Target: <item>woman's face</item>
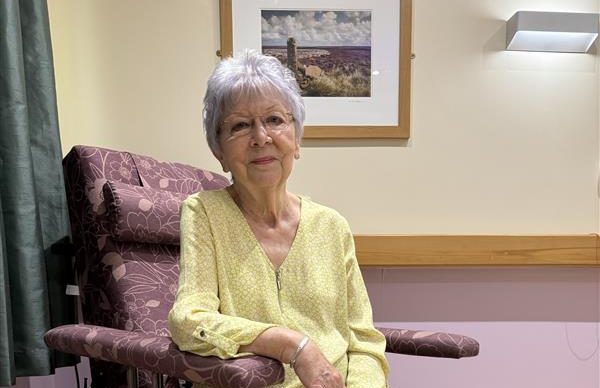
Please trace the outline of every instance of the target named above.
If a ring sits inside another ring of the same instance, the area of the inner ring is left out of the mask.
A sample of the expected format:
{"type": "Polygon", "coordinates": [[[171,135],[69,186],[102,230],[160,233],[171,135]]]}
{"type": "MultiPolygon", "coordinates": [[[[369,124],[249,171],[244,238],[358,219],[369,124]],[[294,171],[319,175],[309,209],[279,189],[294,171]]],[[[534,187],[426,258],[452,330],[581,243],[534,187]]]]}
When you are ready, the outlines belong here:
{"type": "Polygon", "coordinates": [[[243,96],[234,100],[233,106],[225,110],[220,128],[219,139],[221,151],[221,155],[216,155],[225,171],[230,171],[236,184],[243,185],[250,189],[282,187],[292,171],[294,160],[299,157],[299,143],[295,136],[294,122],[289,108],[276,93],[266,93],[258,96],[243,96]]]}

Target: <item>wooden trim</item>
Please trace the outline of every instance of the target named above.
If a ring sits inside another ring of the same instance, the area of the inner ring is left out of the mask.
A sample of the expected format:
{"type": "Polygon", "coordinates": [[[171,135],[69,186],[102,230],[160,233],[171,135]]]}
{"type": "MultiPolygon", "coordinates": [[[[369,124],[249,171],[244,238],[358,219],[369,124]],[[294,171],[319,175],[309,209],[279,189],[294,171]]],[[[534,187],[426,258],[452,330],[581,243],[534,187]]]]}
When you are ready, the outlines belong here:
{"type": "Polygon", "coordinates": [[[376,235],[355,235],[356,253],[360,265],[366,267],[437,266],[599,266],[600,238],[596,233],[587,235],[540,235],[524,236],[490,235],[486,236],[472,235],[440,236],[376,235]]]}
{"type": "Polygon", "coordinates": [[[219,57],[224,58],[232,56],[233,52],[232,18],[232,0],[220,0],[219,4],[220,20],[220,44],[221,46],[217,54],[219,57]]]}
{"type": "Polygon", "coordinates": [[[399,132],[402,138],[410,138],[411,82],[412,43],[412,0],[402,0],[401,5],[400,55],[399,60],[400,71],[399,78],[399,108],[398,112],[399,116],[399,132]]]}
{"type": "Polygon", "coordinates": [[[368,126],[364,125],[356,126],[331,126],[311,125],[304,127],[304,134],[303,139],[336,139],[340,138],[347,139],[408,139],[410,130],[408,127],[394,126],[368,126]]]}

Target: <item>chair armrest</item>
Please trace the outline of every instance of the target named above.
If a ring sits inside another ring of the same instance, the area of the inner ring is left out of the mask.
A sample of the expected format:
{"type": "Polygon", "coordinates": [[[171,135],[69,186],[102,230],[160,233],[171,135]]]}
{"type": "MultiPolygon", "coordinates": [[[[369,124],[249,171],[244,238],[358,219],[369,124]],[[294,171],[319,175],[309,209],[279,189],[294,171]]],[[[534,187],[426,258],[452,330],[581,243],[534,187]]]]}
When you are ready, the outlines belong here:
{"type": "Polygon", "coordinates": [[[198,383],[206,383],[216,387],[262,387],[282,382],[284,378],[284,371],[280,362],[266,357],[254,356],[225,360],[214,357],[203,357],[187,352],[181,352],[169,337],[127,331],[98,326],[78,324],[60,326],[50,330],[43,336],[48,347],[65,352],[148,370],[198,383]]]}
{"type": "Polygon", "coordinates": [[[439,332],[419,331],[400,329],[378,328],[385,336],[387,345],[386,352],[409,355],[450,358],[472,357],[478,355],[479,351],[479,343],[474,339],[466,336],[439,332]]]}

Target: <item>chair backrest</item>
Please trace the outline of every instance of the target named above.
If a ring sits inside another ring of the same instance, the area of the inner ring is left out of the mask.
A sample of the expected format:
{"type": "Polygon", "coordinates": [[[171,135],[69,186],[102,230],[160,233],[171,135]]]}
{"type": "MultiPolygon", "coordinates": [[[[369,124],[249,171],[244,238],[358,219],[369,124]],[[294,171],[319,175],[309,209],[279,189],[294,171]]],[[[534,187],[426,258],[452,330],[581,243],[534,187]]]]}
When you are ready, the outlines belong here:
{"type": "Polygon", "coordinates": [[[220,175],[179,163],[162,162],[147,156],[96,147],[75,146],[64,159],[63,163],[73,242],[76,252],[76,260],[84,323],[127,330],[168,335],[167,316],[173,304],[177,287],[179,250],[179,205],[184,198],[195,192],[223,188],[229,181],[220,175]]]}

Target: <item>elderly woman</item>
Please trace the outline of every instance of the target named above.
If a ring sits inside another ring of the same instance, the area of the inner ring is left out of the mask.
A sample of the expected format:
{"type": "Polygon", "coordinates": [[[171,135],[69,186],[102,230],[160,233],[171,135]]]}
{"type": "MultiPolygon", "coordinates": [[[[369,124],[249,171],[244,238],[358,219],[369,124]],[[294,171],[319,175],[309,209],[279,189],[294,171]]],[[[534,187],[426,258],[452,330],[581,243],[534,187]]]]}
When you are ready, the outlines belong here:
{"type": "Polygon", "coordinates": [[[247,51],[242,57],[220,61],[209,80],[205,98],[204,123],[208,144],[225,172],[231,172],[233,184],[223,190],[202,192],[190,196],[181,207],[181,271],[177,298],[169,316],[169,324],[173,339],[182,350],[205,356],[216,356],[224,359],[253,354],[268,356],[285,364],[285,380],[281,387],[385,387],[388,367],[384,354],[385,338],[373,327],[371,307],[356,258],[352,235],[346,220],[335,211],[288,191],[286,184],[295,160],[299,158],[305,110],[294,75],[274,58],[247,51]]]}

